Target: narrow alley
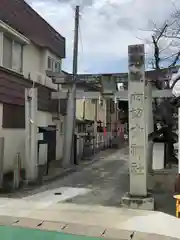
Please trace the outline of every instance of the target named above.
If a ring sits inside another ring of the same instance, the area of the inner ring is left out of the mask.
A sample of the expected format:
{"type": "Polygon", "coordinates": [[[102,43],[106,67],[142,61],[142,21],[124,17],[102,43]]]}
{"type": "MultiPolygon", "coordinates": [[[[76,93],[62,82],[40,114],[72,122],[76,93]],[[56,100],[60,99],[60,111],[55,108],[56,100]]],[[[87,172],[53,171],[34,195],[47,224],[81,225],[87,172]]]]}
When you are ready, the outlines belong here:
{"type": "Polygon", "coordinates": [[[45,201],[45,199],[49,199],[53,200],[54,197],[59,202],[64,201],[79,204],[94,204],[106,206],[120,206],[121,197],[122,197],[124,193],[128,191],[129,186],[128,167],[128,148],[124,148],[116,151],[114,153],[101,158],[100,160],[88,165],[83,169],[74,173],[70,174],[64,178],[61,178],[53,182],[36,189],[15,194],[13,197],[17,198],[25,198],[26,200],[39,201],[45,201]],[[67,196],[64,198],[64,194],[67,196]]]}

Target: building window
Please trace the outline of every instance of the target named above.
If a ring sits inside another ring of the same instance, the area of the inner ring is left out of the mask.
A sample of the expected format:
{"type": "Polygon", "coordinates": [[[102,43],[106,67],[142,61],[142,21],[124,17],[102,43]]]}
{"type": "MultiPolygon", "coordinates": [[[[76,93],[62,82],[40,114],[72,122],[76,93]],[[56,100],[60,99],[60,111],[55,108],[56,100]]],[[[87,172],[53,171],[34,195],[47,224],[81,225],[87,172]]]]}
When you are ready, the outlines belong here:
{"type": "Polygon", "coordinates": [[[61,70],[61,66],[60,62],[58,62],[54,60],[54,67],[53,71],[57,73],[59,73],[61,70]]]}
{"type": "Polygon", "coordinates": [[[4,36],[3,41],[3,66],[6,68],[12,68],[12,40],[4,36]]]}
{"type": "Polygon", "coordinates": [[[11,104],[3,104],[3,109],[2,126],[3,128],[16,129],[24,129],[25,127],[25,108],[26,107],[17,105],[11,104]]]}
{"type": "Polygon", "coordinates": [[[61,63],[59,62],[56,64],[58,65],[57,68],[57,72],[59,72],[60,74],[61,70],[61,63]]]}
{"type": "Polygon", "coordinates": [[[56,62],[54,62],[54,71],[57,72],[58,72],[58,63],[56,62]]]}
{"type": "Polygon", "coordinates": [[[53,70],[53,59],[49,57],[48,58],[48,67],[47,65],[48,70],[53,70]]]}
{"type": "Polygon", "coordinates": [[[22,72],[22,54],[23,48],[21,44],[9,38],[4,35],[3,40],[3,66],[6,68],[8,68],[18,72],[22,72]]]}
{"type": "Polygon", "coordinates": [[[55,60],[50,57],[48,57],[47,68],[48,70],[59,73],[61,70],[61,63],[60,62],[55,60]]]}
{"type": "Polygon", "coordinates": [[[13,41],[12,56],[12,69],[18,72],[22,72],[22,53],[23,49],[22,45],[15,41],[13,41]]]}

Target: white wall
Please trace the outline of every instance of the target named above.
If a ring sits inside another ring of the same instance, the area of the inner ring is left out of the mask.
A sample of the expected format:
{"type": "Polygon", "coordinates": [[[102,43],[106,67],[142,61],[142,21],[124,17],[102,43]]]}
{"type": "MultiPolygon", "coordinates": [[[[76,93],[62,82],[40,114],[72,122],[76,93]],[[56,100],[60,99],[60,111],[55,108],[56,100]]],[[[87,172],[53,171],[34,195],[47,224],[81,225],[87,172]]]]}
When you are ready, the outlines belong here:
{"type": "MultiPolygon", "coordinates": [[[[57,85],[53,84],[51,79],[46,76],[47,65],[48,61],[48,56],[49,56],[53,59],[61,63],[61,59],[53,53],[48,50],[49,49],[41,48],[36,45],[28,39],[23,36],[16,31],[12,29],[6,25],[7,30],[3,30],[6,32],[10,35],[12,39],[16,40],[20,45],[21,43],[23,47],[22,60],[22,72],[27,79],[30,75],[31,80],[35,81],[53,88],[57,89],[57,85]]],[[[2,62],[3,54],[3,34],[0,30],[0,65],[3,66],[2,62]]]]}
{"type": "Polygon", "coordinates": [[[46,62],[47,64],[48,56],[56,60],[61,62],[61,59],[53,53],[48,50],[44,50],[46,51],[46,62]]]}
{"type": "Polygon", "coordinates": [[[46,74],[47,66],[47,62],[48,56],[49,56],[55,59],[59,59],[56,56],[46,49],[44,49],[40,48],[32,43],[28,45],[26,45],[24,46],[23,51],[23,73],[26,79],[27,78],[28,78],[30,73],[30,79],[34,81],[47,86],[48,87],[55,89],[57,89],[57,85],[53,84],[51,78],[47,77],[46,74]]]}
{"type": "Polygon", "coordinates": [[[106,124],[106,102],[107,101],[103,100],[103,106],[102,106],[98,104],[98,108],[97,112],[98,114],[97,115],[97,119],[101,121],[105,124],[106,124]]]}
{"type": "MultiPolygon", "coordinates": [[[[48,60],[48,56],[58,61],[62,61],[58,57],[46,49],[43,49],[35,45],[31,41],[28,45],[28,38],[26,44],[23,47],[22,66],[22,70],[24,75],[28,80],[29,76],[32,81],[38,82],[51,88],[57,89],[57,85],[53,84],[51,79],[46,76],[47,64],[48,60]]],[[[4,161],[5,163],[4,168],[5,172],[12,170],[14,161],[17,153],[19,153],[24,160],[25,152],[25,130],[19,129],[2,129],[2,118],[3,106],[4,105],[0,104],[0,134],[5,137],[5,157],[4,161]]],[[[38,125],[45,126],[52,124],[54,124],[52,120],[52,116],[50,113],[38,111],[38,125]]],[[[62,134],[60,134],[60,130],[58,128],[57,135],[57,144],[56,159],[62,158],[62,134]]],[[[3,35],[0,31],[0,64],[2,67],[3,47],[3,35]]],[[[40,162],[43,162],[45,158],[44,154],[46,149],[42,150],[44,151],[40,151],[40,162]]]]}
{"type": "Polygon", "coordinates": [[[41,66],[41,50],[36,47],[35,45],[31,44],[29,45],[25,45],[23,49],[23,74],[27,79],[30,72],[32,78],[33,78],[35,73],[39,72],[42,73],[41,66]]]}
{"type": "Polygon", "coordinates": [[[77,100],[76,101],[76,118],[78,119],[82,119],[83,117],[83,103],[84,101],[80,99],[79,99],[77,100]]]}
{"type": "MultiPolygon", "coordinates": [[[[85,100],[85,119],[92,120],[94,121],[95,117],[95,104],[90,100],[85,100]]],[[[97,110],[97,120],[99,120],[105,123],[106,125],[106,101],[103,101],[103,106],[102,106],[99,104],[98,103],[97,110]]],[[[83,109],[84,111],[83,104],[84,100],[76,100],[76,118],[78,119],[82,119],[83,115],[83,109]]]]}
{"type": "MultiPolygon", "coordinates": [[[[4,172],[7,172],[13,170],[15,163],[16,154],[19,153],[23,162],[23,160],[25,156],[25,130],[23,129],[3,129],[2,126],[2,119],[0,116],[0,137],[1,136],[5,138],[4,162],[4,172]]],[[[51,114],[46,112],[38,111],[38,126],[44,126],[56,124],[52,121],[52,116],[51,114]]],[[[63,139],[61,133],[60,135],[58,130],[57,132],[56,155],[56,159],[60,159],[62,156],[62,151],[63,139]]],[[[46,154],[46,150],[45,148],[40,150],[40,154],[39,159],[40,163],[44,163],[46,160],[45,158],[46,154]]],[[[3,106],[4,105],[0,104],[0,115],[1,117],[2,116],[3,110],[3,106]]]]}

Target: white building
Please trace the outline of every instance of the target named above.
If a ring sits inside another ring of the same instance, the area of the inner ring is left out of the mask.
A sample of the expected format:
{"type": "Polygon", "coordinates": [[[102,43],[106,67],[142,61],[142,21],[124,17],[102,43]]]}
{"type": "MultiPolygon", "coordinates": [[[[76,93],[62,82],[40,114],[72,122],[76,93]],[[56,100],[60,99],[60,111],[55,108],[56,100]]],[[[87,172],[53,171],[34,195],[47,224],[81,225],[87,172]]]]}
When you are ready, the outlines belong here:
{"type": "MultiPolygon", "coordinates": [[[[53,119],[54,112],[57,112],[57,107],[52,110],[51,106],[50,93],[58,87],[52,83],[51,79],[46,76],[46,70],[52,70],[57,72],[61,71],[61,64],[62,60],[65,56],[65,38],[58,33],[46,22],[24,1],[1,0],[0,4],[0,86],[0,136],[5,136],[4,169],[5,173],[13,170],[14,166],[14,163],[17,153],[20,153],[21,158],[23,161],[25,154],[25,118],[24,95],[24,89],[38,83],[38,110],[38,126],[42,126],[55,125],[56,123],[53,119]]],[[[62,156],[62,149],[63,141],[62,136],[57,132],[56,137],[55,158],[59,160],[62,156]]],[[[46,160],[45,154],[47,149],[40,149],[40,155],[39,162],[42,163],[46,160]]],[[[61,131],[61,126],[58,126],[59,131],[61,131]]]]}

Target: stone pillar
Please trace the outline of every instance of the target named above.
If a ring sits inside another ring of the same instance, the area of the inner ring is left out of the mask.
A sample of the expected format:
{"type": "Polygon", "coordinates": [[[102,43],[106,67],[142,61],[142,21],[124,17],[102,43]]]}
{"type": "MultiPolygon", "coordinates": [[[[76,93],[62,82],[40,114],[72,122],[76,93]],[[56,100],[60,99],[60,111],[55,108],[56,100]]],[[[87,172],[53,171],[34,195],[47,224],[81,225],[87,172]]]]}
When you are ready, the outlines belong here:
{"type": "Polygon", "coordinates": [[[147,196],[147,161],[146,163],[147,155],[147,137],[146,118],[147,114],[146,109],[147,101],[146,103],[145,88],[146,84],[145,79],[144,51],[144,45],[138,45],[136,46],[129,46],[128,52],[129,56],[129,80],[128,84],[129,96],[129,147],[130,171],[130,194],[133,196],[147,196]]]}
{"type": "Polygon", "coordinates": [[[25,138],[26,138],[25,143],[25,157],[26,177],[27,181],[34,182],[37,180],[38,174],[38,169],[37,148],[37,143],[38,139],[37,124],[37,88],[32,88],[30,89],[25,89],[25,138]]]}
{"type": "Polygon", "coordinates": [[[148,196],[147,189],[147,152],[148,148],[147,117],[148,113],[147,100],[147,82],[145,78],[145,60],[144,45],[133,45],[128,47],[129,68],[128,85],[129,112],[129,164],[130,186],[130,192],[122,199],[122,203],[124,207],[137,208],[142,209],[146,209],[150,210],[154,208],[154,203],[153,199],[148,196]]]}

